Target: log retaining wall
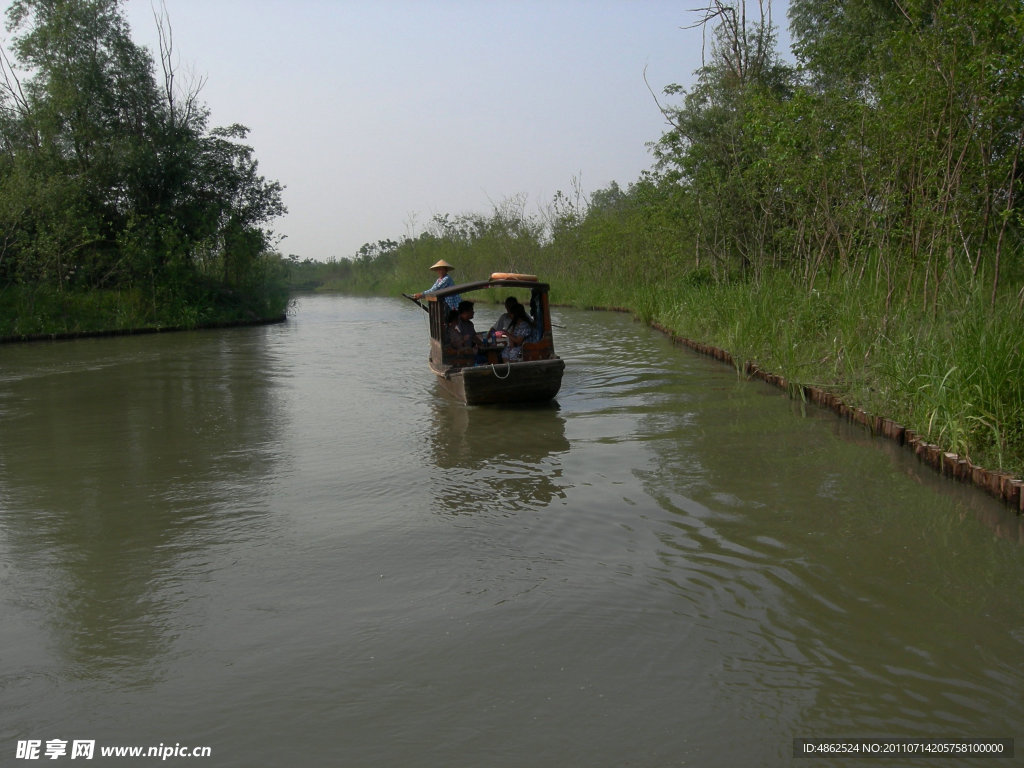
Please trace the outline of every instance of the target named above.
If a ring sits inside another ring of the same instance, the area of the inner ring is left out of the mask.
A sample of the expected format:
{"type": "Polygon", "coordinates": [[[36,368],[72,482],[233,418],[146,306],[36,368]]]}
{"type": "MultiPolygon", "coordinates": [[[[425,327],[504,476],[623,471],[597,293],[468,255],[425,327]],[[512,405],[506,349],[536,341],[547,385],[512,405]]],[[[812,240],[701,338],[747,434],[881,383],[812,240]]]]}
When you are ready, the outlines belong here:
{"type": "Polygon", "coordinates": [[[1024,481],[1007,473],[988,469],[975,465],[967,459],[928,442],[924,437],[890,419],[871,414],[861,409],[847,405],[834,394],[814,386],[804,385],[792,385],[784,377],[764,370],[755,363],[747,361],[738,366],[729,352],[705,343],[683,337],[654,322],[653,327],[669,336],[673,342],[732,366],[750,378],[758,379],[787,391],[791,397],[799,396],[805,401],[834,412],[840,417],[867,428],[874,435],[881,436],[909,449],[924,463],[943,475],[961,482],[969,483],[1000,499],[1019,513],[1024,513],[1024,481]]]}

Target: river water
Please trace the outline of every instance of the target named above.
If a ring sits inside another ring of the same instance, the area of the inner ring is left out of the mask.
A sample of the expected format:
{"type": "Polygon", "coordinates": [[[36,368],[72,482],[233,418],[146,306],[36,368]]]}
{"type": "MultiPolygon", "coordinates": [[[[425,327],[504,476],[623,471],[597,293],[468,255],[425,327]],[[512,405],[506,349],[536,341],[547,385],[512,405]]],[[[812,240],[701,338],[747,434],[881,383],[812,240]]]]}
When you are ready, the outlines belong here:
{"type": "MultiPolygon", "coordinates": [[[[209,747],[210,757],[167,761],[220,766],[719,766],[844,765],[843,760],[793,759],[794,738],[909,737],[966,738],[1024,736],[1024,535],[1019,518],[983,493],[932,474],[908,452],[694,353],[620,314],[555,310],[556,346],[568,365],[557,403],[533,408],[466,407],[444,399],[427,367],[426,315],[407,301],[324,296],[300,299],[287,323],[263,327],[0,347],[0,765],[21,764],[32,740],[44,751],[58,740],[95,743],[94,764],[155,765],[160,758],[102,760],[102,746],[209,747]]],[[[971,759],[915,760],[913,765],[972,765],[971,759]]]]}

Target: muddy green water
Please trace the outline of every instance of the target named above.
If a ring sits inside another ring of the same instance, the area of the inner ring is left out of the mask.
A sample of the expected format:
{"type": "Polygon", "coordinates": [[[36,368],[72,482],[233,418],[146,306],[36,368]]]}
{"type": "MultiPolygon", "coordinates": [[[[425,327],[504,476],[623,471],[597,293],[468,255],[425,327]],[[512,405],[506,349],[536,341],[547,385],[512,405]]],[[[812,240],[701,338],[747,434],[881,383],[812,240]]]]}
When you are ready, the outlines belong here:
{"type": "MultiPolygon", "coordinates": [[[[207,758],[171,758],[167,763],[227,766],[709,766],[844,765],[843,760],[793,760],[794,737],[1024,737],[1024,539],[1020,519],[982,493],[933,475],[907,452],[684,349],[620,314],[556,311],[556,344],[568,367],[558,403],[543,408],[467,408],[443,398],[426,366],[426,315],[406,301],[320,297],[300,299],[288,323],[268,327],[0,347],[0,765],[33,764],[17,757],[27,742],[79,741],[95,742],[94,765],[157,765],[161,759],[102,759],[101,746],[209,746],[207,758]]],[[[912,765],[1006,765],[1014,760],[917,760],[912,765]]]]}

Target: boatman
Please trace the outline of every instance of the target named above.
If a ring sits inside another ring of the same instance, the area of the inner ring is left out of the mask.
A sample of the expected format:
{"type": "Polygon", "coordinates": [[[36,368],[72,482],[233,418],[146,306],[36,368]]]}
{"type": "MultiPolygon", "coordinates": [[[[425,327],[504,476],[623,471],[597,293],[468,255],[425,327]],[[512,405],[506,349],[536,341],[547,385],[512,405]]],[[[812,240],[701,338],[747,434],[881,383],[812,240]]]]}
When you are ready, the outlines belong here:
{"type": "MultiPolygon", "coordinates": [[[[455,269],[443,259],[438,261],[430,267],[438,276],[433,285],[428,289],[420,293],[414,294],[412,298],[421,299],[424,295],[435,293],[442,289],[452,287],[455,283],[448,273],[455,269]]],[[[445,297],[444,299],[450,310],[456,310],[459,306],[461,299],[460,294],[453,294],[445,297]]]]}

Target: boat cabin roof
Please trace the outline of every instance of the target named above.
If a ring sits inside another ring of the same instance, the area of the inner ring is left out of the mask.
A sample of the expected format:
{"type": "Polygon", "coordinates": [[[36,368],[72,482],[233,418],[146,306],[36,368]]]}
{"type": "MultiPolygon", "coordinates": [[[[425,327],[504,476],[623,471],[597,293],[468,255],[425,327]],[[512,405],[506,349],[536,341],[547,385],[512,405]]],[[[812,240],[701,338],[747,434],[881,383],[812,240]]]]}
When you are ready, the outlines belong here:
{"type": "Polygon", "coordinates": [[[432,295],[439,299],[453,294],[464,293],[495,287],[525,288],[544,293],[550,289],[548,284],[539,282],[535,279],[492,278],[487,280],[464,283],[436,291],[432,295]]]}

